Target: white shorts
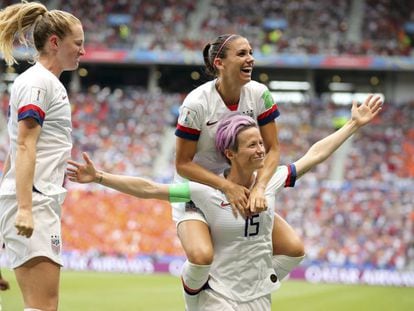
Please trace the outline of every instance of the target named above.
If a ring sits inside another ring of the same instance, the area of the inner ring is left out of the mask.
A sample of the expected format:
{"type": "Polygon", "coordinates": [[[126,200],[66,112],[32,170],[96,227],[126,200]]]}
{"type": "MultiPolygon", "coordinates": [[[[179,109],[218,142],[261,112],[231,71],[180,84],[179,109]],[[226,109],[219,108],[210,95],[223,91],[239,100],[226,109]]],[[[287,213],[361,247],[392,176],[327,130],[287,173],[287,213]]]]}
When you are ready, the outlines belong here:
{"type": "Polygon", "coordinates": [[[171,203],[172,207],[172,213],[173,219],[176,223],[177,227],[181,222],[191,220],[196,220],[201,221],[207,224],[208,224],[202,211],[193,204],[192,205],[192,201],[187,203],[171,203]]]}
{"type": "Polygon", "coordinates": [[[62,247],[60,213],[61,208],[57,200],[39,193],[33,191],[32,203],[33,201],[33,210],[34,230],[32,236],[28,238],[18,235],[15,226],[15,220],[17,212],[17,201],[15,197],[0,196],[0,233],[5,244],[5,251],[11,268],[15,268],[20,266],[29,260],[35,257],[43,256],[48,258],[62,266],[61,249],[62,247]]]}
{"type": "Polygon", "coordinates": [[[233,310],[242,311],[271,311],[271,294],[266,295],[256,299],[246,302],[238,302],[230,299],[211,289],[207,289],[201,291],[199,295],[199,310],[208,311],[235,311],[233,310]]]}

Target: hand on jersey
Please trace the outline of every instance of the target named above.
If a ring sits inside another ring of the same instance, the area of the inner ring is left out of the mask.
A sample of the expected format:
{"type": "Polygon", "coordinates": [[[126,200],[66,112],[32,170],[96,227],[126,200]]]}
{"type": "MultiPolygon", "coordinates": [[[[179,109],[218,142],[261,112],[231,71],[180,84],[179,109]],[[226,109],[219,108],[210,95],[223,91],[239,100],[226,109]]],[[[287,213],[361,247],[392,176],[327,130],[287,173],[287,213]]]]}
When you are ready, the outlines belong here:
{"type": "Polygon", "coordinates": [[[67,168],[66,176],[67,175],[70,181],[81,183],[89,183],[94,181],[97,177],[97,172],[95,168],[94,164],[90,158],[86,153],[82,153],[83,158],[86,164],[82,164],[68,159],[68,165],[72,165],[67,168]]]}
{"type": "Polygon", "coordinates": [[[15,222],[15,226],[17,230],[18,235],[21,235],[26,237],[29,238],[32,236],[34,228],[34,224],[33,220],[32,211],[30,210],[22,209],[18,209],[15,222]]]}
{"type": "Polygon", "coordinates": [[[229,181],[224,191],[225,194],[228,200],[231,205],[234,216],[237,218],[239,213],[244,219],[250,216],[250,213],[248,204],[249,190],[245,187],[229,181]]]}
{"type": "Polygon", "coordinates": [[[264,211],[267,210],[267,202],[264,194],[264,190],[263,189],[258,187],[254,187],[251,191],[248,202],[248,209],[251,213],[252,214],[256,214],[264,211]]]}

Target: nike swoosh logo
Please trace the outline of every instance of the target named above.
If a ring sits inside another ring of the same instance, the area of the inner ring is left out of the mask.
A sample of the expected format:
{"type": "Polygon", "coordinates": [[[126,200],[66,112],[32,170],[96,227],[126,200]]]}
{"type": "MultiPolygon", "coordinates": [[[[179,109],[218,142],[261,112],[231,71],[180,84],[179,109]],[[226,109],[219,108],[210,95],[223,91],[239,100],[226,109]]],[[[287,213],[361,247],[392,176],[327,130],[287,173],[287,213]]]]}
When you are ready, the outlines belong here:
{"type": "Polygon", "coordinates": [[[62,100],[64,100],[68,97],[66,96],[64,96],[63,95],[62,100]]]}
{"type": "Polygon", "coordinates": [[[227,202],[226,204],[223,200],[220,205],[221,207],[225,207],[231,205],[231,204],[227,202]]]}
{"type": "Polygon", "coordinates": [[[206,125],[209,126],[213,125],[219,122],[217,121],[207,121],[206,125]]]}

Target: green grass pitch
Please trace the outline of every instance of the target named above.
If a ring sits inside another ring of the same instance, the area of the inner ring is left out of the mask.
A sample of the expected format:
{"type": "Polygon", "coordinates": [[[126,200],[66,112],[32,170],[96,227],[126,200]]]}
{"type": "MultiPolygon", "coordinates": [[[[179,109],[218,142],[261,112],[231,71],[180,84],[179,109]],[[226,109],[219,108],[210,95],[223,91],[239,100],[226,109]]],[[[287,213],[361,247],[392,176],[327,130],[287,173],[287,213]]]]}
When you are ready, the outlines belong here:
{"type": "MultiPolygon", "coordinates": [[[[154,275],[141,275],[63,271],[61,279],[60,311],[125,311],[184,311],[181,295],[180,278],[164,274],[154,275]]],[[[414,288],[408,288],[336,285],[320,284],[312,284],[296,281],[285,281],[279,291],[273,294],[272,310],[317,311],[333,310],[338,311],[386,311],[414,311],[414,288]]],[[[1,311],[18,311],[23,310],[23,306],[19,291],[13,273],[6,269],[2,269],[3,276],[11,283],[11,290],[1,293],[1,311]]]]}

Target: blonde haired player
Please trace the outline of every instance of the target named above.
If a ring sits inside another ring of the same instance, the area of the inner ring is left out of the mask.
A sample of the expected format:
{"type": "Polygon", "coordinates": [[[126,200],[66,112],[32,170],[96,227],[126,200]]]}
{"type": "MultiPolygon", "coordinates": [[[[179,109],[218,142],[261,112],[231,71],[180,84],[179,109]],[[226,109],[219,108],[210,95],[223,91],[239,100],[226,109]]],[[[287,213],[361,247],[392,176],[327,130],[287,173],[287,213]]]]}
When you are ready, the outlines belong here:
{"type": "Polygon", "coordinates": [[[53,311],[58,309],[59,280],[61,263],[61,226],[60,222],[61,208],[66,192],[63,183],[66,166],[71,150],[71,109],[66,90],[59,78],[63,71],[76,69],[79,63],[79,59],[84,53],[84,35],[81,22],[73,15],[64,11],[54,10],[49,11],[43,4],[23,2],[6,7],[0,11],[0,49],[7,63],[11,66],[15,61],[13,54],[14,41],[17,37],[21,43],[34,47],[37,52],[36,63],[15,79],[11,91],[9,109],[8,131],[10,139],[10,151],[6,160],[0,187],[0,234],[4,240],[6,253],[13,269],[22,294],[26,311],[33,310],[53,311]]]}

